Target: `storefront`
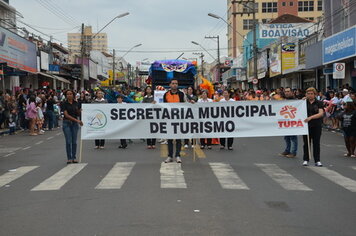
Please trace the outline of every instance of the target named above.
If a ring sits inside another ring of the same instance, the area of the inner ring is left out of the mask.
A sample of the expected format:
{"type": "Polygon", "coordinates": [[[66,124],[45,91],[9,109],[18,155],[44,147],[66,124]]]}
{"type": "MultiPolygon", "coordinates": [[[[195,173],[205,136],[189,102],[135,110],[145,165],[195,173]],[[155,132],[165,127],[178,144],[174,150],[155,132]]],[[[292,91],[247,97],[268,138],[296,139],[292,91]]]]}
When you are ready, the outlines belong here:
{"type": "Polygon", "coordinates": [[[21,83],[20,76],[24,80],[32,78],[31,75],[37,73],[37,67],[36,46],[35,44],[4,28],[0,27],[0,33],[2,36],[0,40],[0,63],[3,63],[0,69],[3,69],[4,72],[2,76],[4,78],[0,84],[0,89],[8,89],[13,91],[19,87],[21,83]]]}
{"type": "Polygon", "coordinates": [[[337,80],[335,77],[336,70],[333,69],[333,74],[329,74],[327,80],[332,87],[338,86],[338,89],[342,85],[348,84],[355,88],[356,86],[356,66],[355,62],[356,58],[356,25],[350,28],[324,39],[322,45],[322,61],[324,66],[328,68],[334,68],[337,63],[346,63],[341,66],[343,70],[342,72],[344,75],[341,79],[339,75],[337,80]],[[337,82],[330,80],[330,78],[337,81],[337,82]]]}

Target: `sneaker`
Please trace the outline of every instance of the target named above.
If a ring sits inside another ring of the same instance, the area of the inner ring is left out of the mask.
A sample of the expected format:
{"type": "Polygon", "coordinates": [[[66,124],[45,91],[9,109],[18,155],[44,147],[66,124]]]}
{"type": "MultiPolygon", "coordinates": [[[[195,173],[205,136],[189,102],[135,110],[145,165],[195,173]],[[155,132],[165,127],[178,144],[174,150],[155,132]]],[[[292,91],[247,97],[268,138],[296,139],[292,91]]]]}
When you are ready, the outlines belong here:
{"type": "Polygon", "coordinates": [[[180,157],[178,155],[176,158],[176,162],[178,163],[182,163],[182,161],[180,157]]]}
{"type": "Polygon", "coordinates": [[[187,143],[186,145],[185,143],[184,148],[188,148],[189,147],[187,143]]]}
{"type": "Polygon", "coordinates": [[[295,158],[297,156],[294,154],[289,154],[285,156],[288,158],[295,158]]]}
{"type": "Polygon", "coordinates": [[[95,146],[95,149],[99,149],[99,146],[95,146]]]}
{"type": "Polygon", "coordinates": [[[168,157],[164,162],[166,163],[173,162],[173,158],[172,157],[168,157]]]}
{"type": "Polygon", "coordinates": [[[194,145],[191,145],[191,148],[194,149],[194,145]]]}
{"type": "Polygon", "coordinates": [[[279,154],[281,156],[286,156],[290,154],[291,153],[285,151],[279,154]]]}
{"type": "Polygon", "coordinates": [[[303,166],[308,166],[308,161],[304,161],[303,164],[303,166]]]}
{"type": "Polygon", "coordinates": [[[104,149],[104,146],[101,146],[98,148],[103,149],[104,149]]]}
{"type": "Polygon", "coordinates": [[[317,162],[316,161],[315,166],[320,167],[322,167],[323,166],[321,162],[317,162]]]}

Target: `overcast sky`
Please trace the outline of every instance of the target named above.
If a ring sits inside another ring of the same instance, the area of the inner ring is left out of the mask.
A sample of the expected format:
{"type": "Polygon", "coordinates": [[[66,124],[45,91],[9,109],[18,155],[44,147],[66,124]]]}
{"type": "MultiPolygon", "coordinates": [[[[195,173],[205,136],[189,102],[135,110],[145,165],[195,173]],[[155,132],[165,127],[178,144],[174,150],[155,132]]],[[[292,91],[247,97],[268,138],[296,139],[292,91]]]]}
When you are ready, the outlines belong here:
{"type": "MultiPolygon", "coordinates": [[[[176,51],[169,53],[156,52],[158,53],[131,52],[124,58],[132,63],[147,58],[151,61],[161,59],[170,59],[178,57],[182,50],[200,50],[199,46],[193,45],[191,41],[197,41],[207,49],[217,49],[217,43],[210,39],[203,39],[207,35],[220,35],[221,53],[222,57],[227,54],[227,41],[226,37],[227,25],[223,22],[206,15],[211,12],[226,18],[226,0],[111,0],[10,0],[10,4],[25,17],[21,20],[42,32],[53,36],[57,42],[67,43],[66,32],[79,32],[81,23],[92,26],[94,31],[100,29],[114,17],[125,12],[130,12],[130,15],[115,21],[104,30],[108,35],[109,50],[114,49],[124,51],[140,43],[144,44],[135,50],[144,51],[176,51]]],[[[183,56],[187,58],[198,57],[187,51],[183,56]]],[[[204,60],[210,61],[214,60],[207,54],[204,60]]],[[[213,56],[217,55],[216,51],[210,51],[213,56]]],[[[30,32],[39,33],[26,27],[30,32]]],[[[125,52],[117,52],[121,56],[125,52]]]]}

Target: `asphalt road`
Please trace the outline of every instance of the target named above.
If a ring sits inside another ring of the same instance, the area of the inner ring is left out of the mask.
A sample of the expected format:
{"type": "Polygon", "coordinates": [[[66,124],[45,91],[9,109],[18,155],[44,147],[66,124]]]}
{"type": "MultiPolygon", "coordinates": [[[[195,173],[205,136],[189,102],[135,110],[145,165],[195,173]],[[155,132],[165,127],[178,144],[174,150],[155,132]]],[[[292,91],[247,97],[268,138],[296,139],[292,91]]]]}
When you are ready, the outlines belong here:
{"type": "Polygon", "coordinates": [[[191,148],[183,151],[182,166],[176,163],[162,164],[167,152],[166,145],[158,145],[156,150],[147,150],[142,140],[136,140],[125,150],[117,149],[118,141],[108,141],[104,150],[95,150],[93,142],[85,140],[83,148],[82,164],[66,165],[64,138],[60,129],[41,136],[30,137],[24,133],[0,138],[0,235],[182,235],[324,235],[356,235],[356,159],[343,157],[344,149],[342,137],[338,134],[325,131],[322,136],[322,152],[321,160],[325,167],[302,167],[302,139],[299,138],[298,157],[293,159],[279,157],[278,153],[283,151],[283,137],[235,139],[233,151],[221,150],[215,145],[212,150],[196,150],[194,156],[191,148]]]}

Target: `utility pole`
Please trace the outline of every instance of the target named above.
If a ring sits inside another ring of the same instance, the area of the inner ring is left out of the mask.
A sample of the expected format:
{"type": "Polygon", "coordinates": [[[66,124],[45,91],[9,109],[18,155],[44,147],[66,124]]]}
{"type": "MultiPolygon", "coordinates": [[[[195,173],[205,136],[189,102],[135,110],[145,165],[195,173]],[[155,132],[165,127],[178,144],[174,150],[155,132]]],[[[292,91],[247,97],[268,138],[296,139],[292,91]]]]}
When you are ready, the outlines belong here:
{"type": "Polygon", "coordinates": [[[201,59],[201,72],[203,78],[204,76],[204,54],[202,53],[192,53],[195,55],[199,55],[201,59]]]}
{"type": "Polygon", "coordinates": [[[217,36],[207,36],[204,38],[209,39],[216,39],[217,41],[217,48],[218,64],[218,74],[219,82],[221,82],[221,74],[220,70],[221,66],[220,55],[220,46],[219,35],[217,36]]]}
{"type": "Polygon", "coordinates": [[[115,76],[115,49],[113,49],[113,66],[112,64],[113,68],[112,69],[112,73],[113,85],[116,85],[115,76]]]}
{"type": "Polygon", "coordinates": [[[231,13],[235,16],[236,15],[241,15],[248,14],[248,15],[252,14],[253,18],[253,29],[252,27],[253,33],[253,50],[254,68],[254,78],[258,79],[258,70],[257,72],[258,65],[257,67],[258,59],[258,55],[257,38],[257,34],[256,29],[257,31],[257,26],[258,22],[256,20],[256,7],[255,0],[238,1],[234,1],[234,0],[231,2],[234,4],[236,3],[242,5],[246,8],[248,9],[248,11],[236,12],[231,13]]]}
{"type": "Polygon", "coordinates": [[[80,91],[84,91],[84,60],[85,52],[84,35],[84,23],[82,24],[81,35],[81,76],[80,87],[80,91]]]}

